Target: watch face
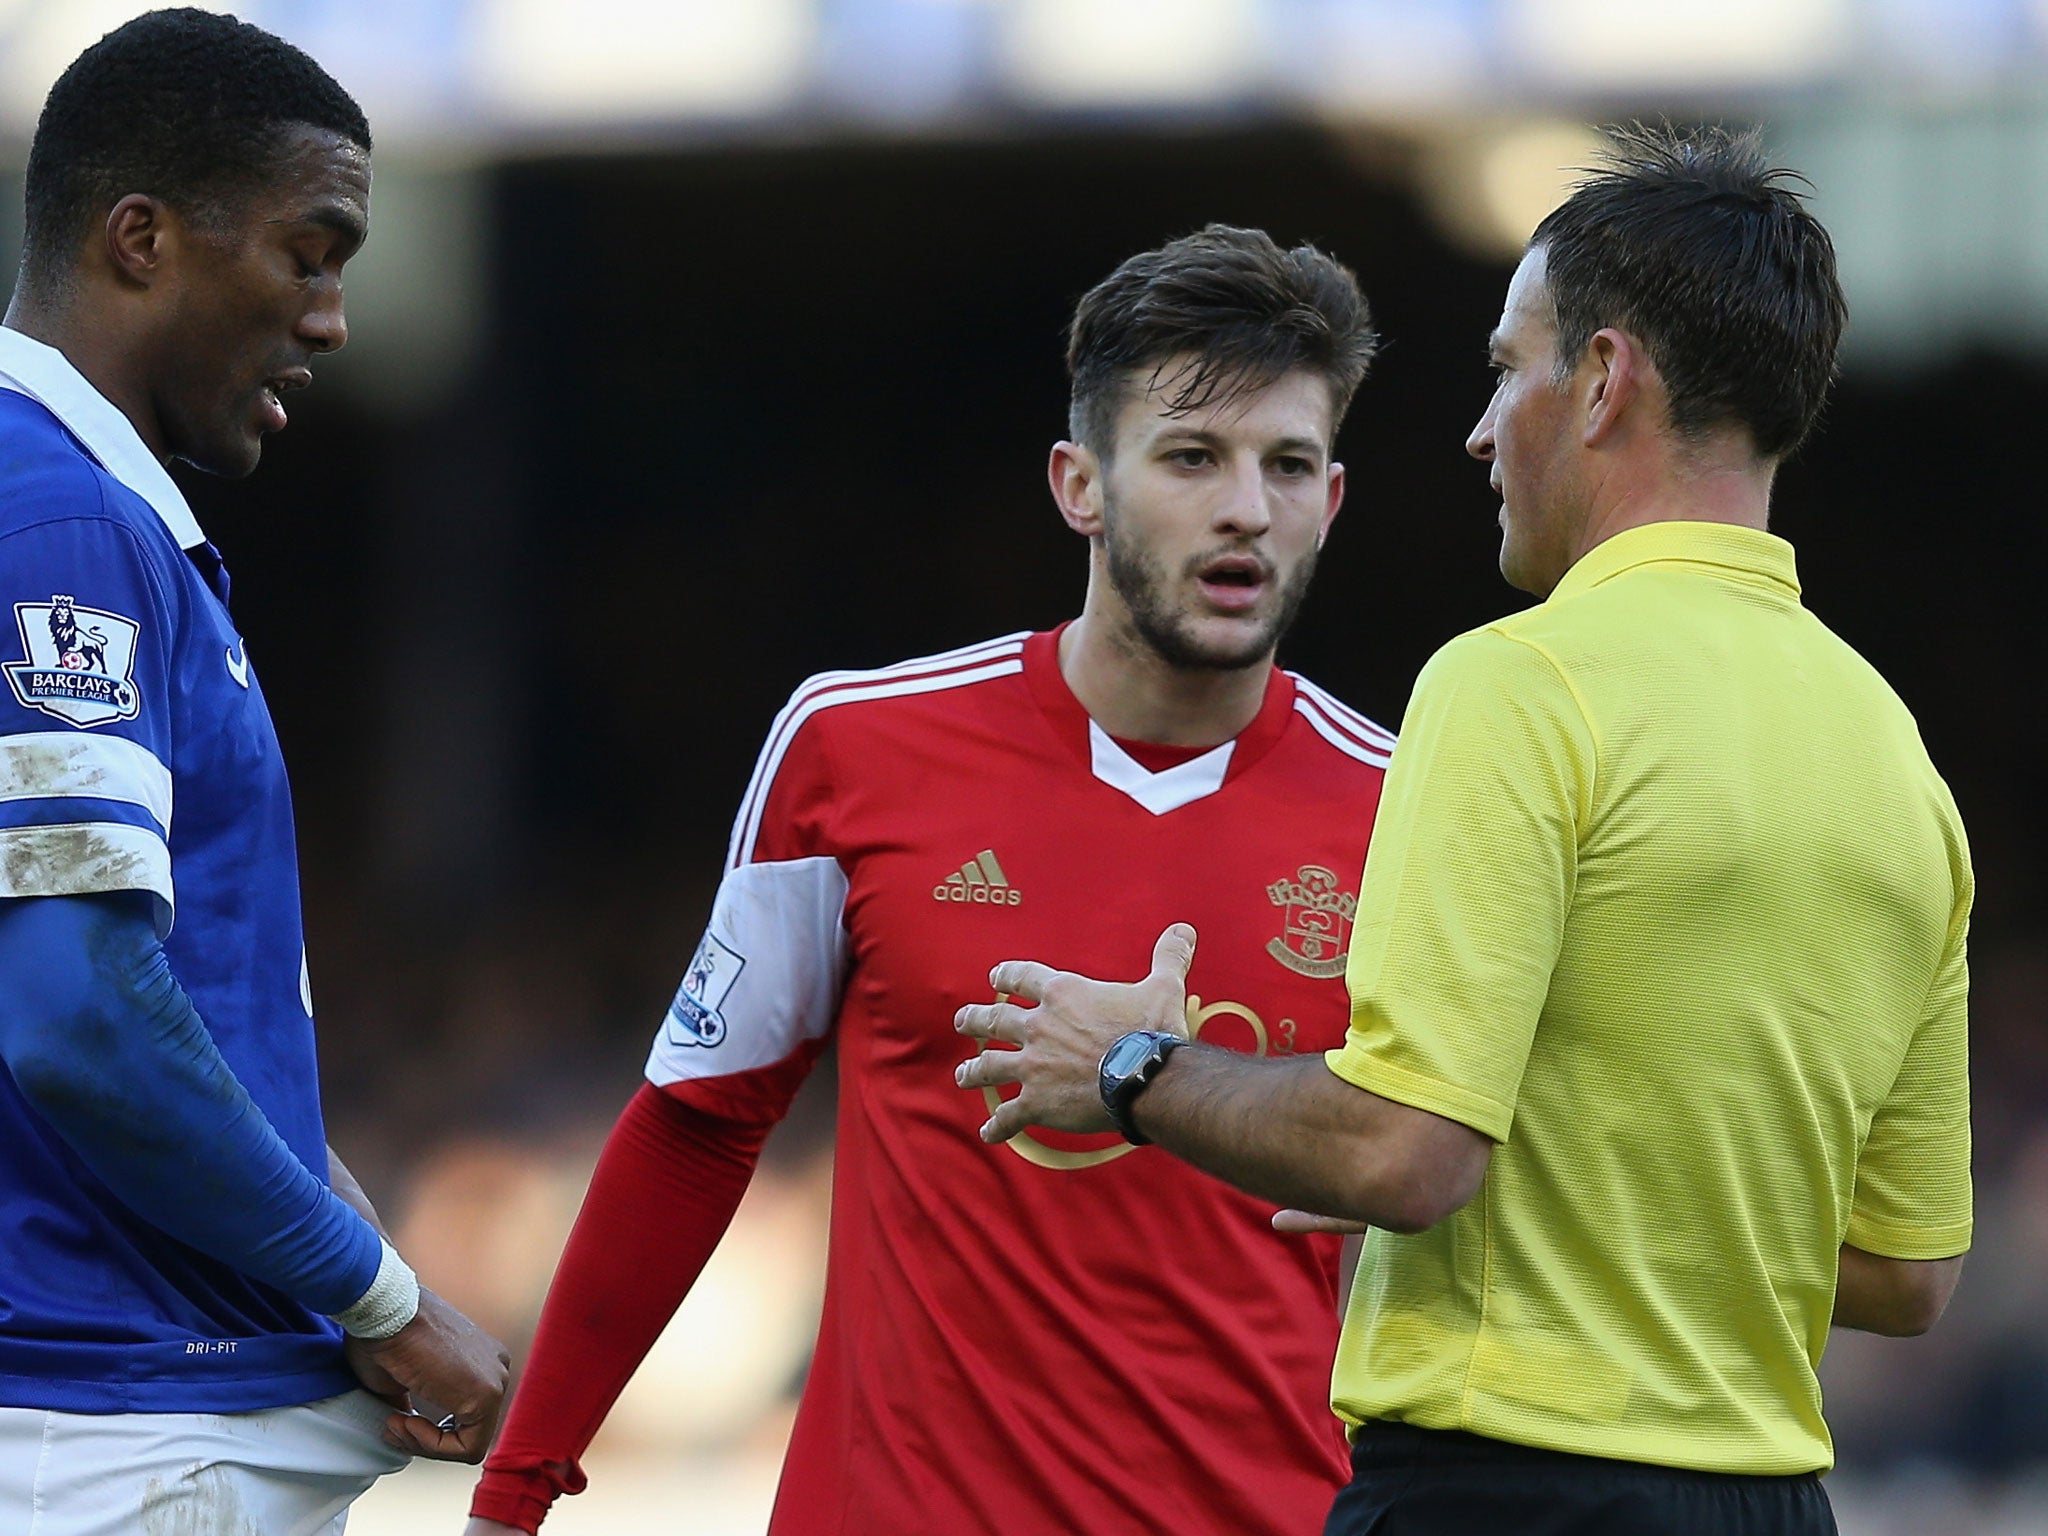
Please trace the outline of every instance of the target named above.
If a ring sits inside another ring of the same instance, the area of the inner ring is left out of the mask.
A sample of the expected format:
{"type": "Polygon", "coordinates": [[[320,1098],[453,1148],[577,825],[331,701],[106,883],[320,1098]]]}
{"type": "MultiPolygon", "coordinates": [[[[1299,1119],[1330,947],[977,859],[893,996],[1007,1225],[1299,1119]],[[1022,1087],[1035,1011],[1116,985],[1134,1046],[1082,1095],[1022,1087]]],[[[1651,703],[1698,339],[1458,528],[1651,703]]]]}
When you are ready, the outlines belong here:
{"type": "Polygon", "coordinates": [[[1119,1038],[1112,1046],[1102,1065],[1103,1073],[1120,1079],[1140,1067],[1153,1054],[1154,1042],[1148,1034],[1134,1033],[1119,1038]]]}

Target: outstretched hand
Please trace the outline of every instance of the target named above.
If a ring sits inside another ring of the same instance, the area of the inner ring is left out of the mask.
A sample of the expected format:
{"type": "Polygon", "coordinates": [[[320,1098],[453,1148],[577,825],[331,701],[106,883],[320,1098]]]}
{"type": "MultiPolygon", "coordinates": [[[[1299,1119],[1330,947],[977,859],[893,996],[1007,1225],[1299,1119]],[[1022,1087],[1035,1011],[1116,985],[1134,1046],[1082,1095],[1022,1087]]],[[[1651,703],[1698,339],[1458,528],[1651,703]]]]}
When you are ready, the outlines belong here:
{"type": "Polygon", "coordinates": [[[384,1438],[398,1450],[435,1459],[479,1463],[490,1445],[509,1377],[509,1354],[506,1347],[434,1293],[422,1287],[418,1315],[399,1332],[383,1340],[346,1339],[348,1362],[365,1387],[395,1407],[385,1424],[384,1438]]]}
{"type": "Polygon", "coordinates": [[[1193,927],[1179,922],[1166,928],[1155,944],[1150,972],[1137,983],[1106,983],[1030,961],[1005,961],[990,972],[991,983],[1005,1000],[961,1008],[955,1017],[957,1031],[983,1043],[981,1053],[955,1070],[961,1088],[987,1088],[1016,1082],[1022,1088],[979,1129],[986,1143],[1005,1142],[1031,1125],[1070,1131],[1097,1131],[1113,1128],[1099,1097],[1098,1076],[1102,1056],[1119,1036],[1141,1028],[1186,1036],[1185,985],[1197,938],[1193,927]],[[1016,1049],[987,1050],[991,1041],[1016,1049]]]}

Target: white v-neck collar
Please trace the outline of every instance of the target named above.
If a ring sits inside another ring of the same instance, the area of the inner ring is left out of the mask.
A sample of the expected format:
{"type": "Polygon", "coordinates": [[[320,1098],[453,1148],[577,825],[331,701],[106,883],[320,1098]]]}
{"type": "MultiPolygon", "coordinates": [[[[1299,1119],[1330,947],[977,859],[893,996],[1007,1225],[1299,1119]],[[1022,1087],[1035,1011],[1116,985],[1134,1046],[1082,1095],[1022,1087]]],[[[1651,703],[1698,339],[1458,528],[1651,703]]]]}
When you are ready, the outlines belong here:
{"type": "Polygon", "coordinates": [[[1154,815],[1162,815],[1214,793],[1223,786],[1236,742],[1234,738],[1198,756],[1156,773],[1139,763],[1091,718],[1088,722],[1092,772],[1097,779],[1122,792],[1154,815]]]}
{"type": "Polygon", "coordinates": [[[121,410],[103,395],[59,351],[17,331],[0,326],[0,387],[34,398],[56,415],[108,472],[151,505],[182,548],[190,549],[206,543],[206,538],[181,491],[121,410]]]}

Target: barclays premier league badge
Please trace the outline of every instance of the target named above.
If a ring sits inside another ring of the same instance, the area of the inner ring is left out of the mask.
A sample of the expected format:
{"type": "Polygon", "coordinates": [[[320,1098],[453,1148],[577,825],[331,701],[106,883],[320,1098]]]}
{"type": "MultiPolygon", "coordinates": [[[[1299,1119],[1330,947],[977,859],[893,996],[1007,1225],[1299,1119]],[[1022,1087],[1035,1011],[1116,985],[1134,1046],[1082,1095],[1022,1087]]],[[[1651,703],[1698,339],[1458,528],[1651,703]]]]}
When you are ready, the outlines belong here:
{"type": "Polygon", "coordinates": [[[15,612],[27,660],[0,666],[20,704],[83,728],[137,718],[141,699],[132,677],[140,625],[112,612],[78,606],[70,595],[53,595],[48,603],[16,603],[15,612]]]}
{"type": "Polygon", "coordinates": [[[707,932],[693,959],[668,1013],[667,1036],[673,1045],[715,1047],[725,1039],[728,1025],[720,1009],[746,962],[743,957],[707,932]]]}

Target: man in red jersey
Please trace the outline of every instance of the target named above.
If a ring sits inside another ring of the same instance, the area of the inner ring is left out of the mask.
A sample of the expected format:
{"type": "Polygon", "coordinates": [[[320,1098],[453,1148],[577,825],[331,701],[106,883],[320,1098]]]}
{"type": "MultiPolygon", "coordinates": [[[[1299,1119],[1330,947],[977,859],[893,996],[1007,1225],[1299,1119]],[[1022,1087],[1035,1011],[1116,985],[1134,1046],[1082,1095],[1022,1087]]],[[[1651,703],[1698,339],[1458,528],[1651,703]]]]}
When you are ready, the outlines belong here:
{"type": "Polygon", "coordinates": [[[1347,1023],[1342,971],[1357,878],[1392,738],[1273,660],[1343,496],[1331,440],[1376,342],[1352,274],[1310,246],[1283,250],[1261,232],[1215,226],[1128,261],[1082,300],[1070,329],[1071,437],[1051,450],[1050,485],[1065,521],[1091,546],[1085,610],[1071,623],[885,668],[812,677],[775,721],[742,805],[711,920],[629,1105],[605,1150],[547,1303],[526,1375],[472,1505],[471,1536],[536,1529],[555,1496],[584,1486],[576,1457],[692,1283],[738,1204],[765,1136],[828,1041],[839,1042],[840,1096],[828,1283],[821,1329],[771,1524],[775,1536],[876,1536],[1000,1529],[1008,1536],[1215,1531],[1285,1536],[1316,1530],[1346,1472],[1344,1440],[1326,1402],[1338,1321],[1338,1239],[1276,1236],[1269,1207],[1114,1134],[1022,1136],[992,1148],[976,1136],[987,1105],[955,1088],[954,1010],[984,1000],[993,963],[1032,948],[1111,968],[1144,951],[1164,919],[1191,913],[1205,936],[1184,1007],[1190,1033],[1252,1053],[1285,1057],[1339,1046],[1347,1023]]]}

